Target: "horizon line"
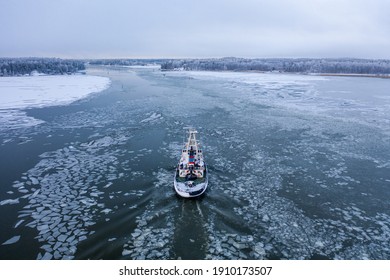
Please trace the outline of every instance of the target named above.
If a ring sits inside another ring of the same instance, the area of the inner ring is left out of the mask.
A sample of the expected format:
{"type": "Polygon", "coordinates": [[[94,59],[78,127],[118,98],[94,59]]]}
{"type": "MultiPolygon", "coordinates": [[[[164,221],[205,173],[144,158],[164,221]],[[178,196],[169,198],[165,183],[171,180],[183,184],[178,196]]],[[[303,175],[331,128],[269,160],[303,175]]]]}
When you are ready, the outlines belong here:
{"type": "Polygon", "coordinates": [[[281,59],[288,59],[295,60],[306,59],[319,60],[323,59],[328,60],[346,60],[350,59],[361,60],[390,60],[390,58],[378,58],[356,57],[294,57],[289,56],[271,57],[261,57],[229,56],[217,57],[219,56],[201,57],[163,57],[165,56],[157,57],[153,56],[149,57],[136,56],[120,57],[112,57],[86,58],[63,56],[1,56],[0,59],[50,59],[73,60],[192,60],[190,59],[196,60],[219,59],[246,59],[253,60],[260,59],[264,60],[281,59]]]}

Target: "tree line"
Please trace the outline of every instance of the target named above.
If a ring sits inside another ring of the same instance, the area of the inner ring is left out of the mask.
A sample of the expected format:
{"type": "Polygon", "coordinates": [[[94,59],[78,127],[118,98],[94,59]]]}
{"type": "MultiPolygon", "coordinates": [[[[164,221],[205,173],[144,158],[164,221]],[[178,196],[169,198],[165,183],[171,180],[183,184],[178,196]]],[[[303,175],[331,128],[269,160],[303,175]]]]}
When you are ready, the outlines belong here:
{"type": "Polygon", "coordinates": [[[75,73],[79,71],[85,70],[85,62],[80,60],[65,59],[51,58],[0,58],[0,76],[13,76],[30,75],[36,73],[40,73],[50,75],[58,75],[71,74],[75,73]]]}
{"type": "Polygon", "coordinates": [[[216,71],[251,71],[270,72],[315,73],[346,74],[390,75],[390,60],[378,59],[357,59],[351,58],[329,59],[316,59],[304,58],[294,59],[284,58],[250,59],[230,57],[225,58],[195,59],[107,59],[81,60],[50,58],[0,58],[0,76],[11,76],[30,75],[35,72],[50,75],[67,74],[71,74],[85,69],[85,64],[96,65],[116,65],[121,66],[144,65],[156,64],[161,65],[161,70],[183,70],[216,71]]]}
{"type": "Polygon", "coordinates": [[[145,66],[155,64],[160,65],[169,60],[167,59],[95,59],[91,60],[87,60],[87,62],[91,65],[100,65],[119,66],[145,66]]]}
{"type": "Polygon", "coordinates": [[[308,58],[294,59],[281,58],[275,59],[253,59],[233,58],[209,59],[178,59],[165,61],[161,65],[161,70],[196,70],[219,71],[262,71],[267,72],[272,71],[283,72],[306,73],[318,73],[341,74],[370,74],[374,75],[381,74],[390,74],[390,60],[364,59],[343,58],[339,59],[306,59],[308,58]]]}

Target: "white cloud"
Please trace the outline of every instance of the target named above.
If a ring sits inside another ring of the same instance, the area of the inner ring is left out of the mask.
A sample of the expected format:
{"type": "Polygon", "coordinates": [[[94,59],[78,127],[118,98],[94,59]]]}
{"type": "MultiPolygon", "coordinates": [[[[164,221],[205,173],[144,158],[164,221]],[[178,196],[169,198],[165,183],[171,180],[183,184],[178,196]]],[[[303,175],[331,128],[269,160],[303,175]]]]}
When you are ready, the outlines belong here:
{"type": "Polygon", "coordinates": [[[190,1],[168,0],[120,1],[122,0],[100,1],[61,0],[57,1],[41,0],[34,1],[20,0],[5,2],[0,12],[0,35],[2,39],[0,46],[0,53],[7,56],[28,56],[35,55],[54,56],[58,55],[84,57],[125,56],[159,57],[164,56],[181,57],[240,56],[269,57],[274,56],[311,56],[334,57],[346,56],[350,53],[359,57],[390,57],[387,51],[390,45],[390,20],[386,12],[390,9],[390,1],[382,0],[373,1],[353,0],[297,0],[293,1],[283,0],[264,1],[254,0],[231,1],[215,0],[197,0],[190,1]]]}

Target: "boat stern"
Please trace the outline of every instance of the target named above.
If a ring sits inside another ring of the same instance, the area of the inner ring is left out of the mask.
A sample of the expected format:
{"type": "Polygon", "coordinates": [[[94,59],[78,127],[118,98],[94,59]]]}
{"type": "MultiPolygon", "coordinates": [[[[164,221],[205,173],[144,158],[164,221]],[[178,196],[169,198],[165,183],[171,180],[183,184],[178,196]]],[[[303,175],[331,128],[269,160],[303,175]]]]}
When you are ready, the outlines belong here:
{"type": "Polygon", "coordinates": [[[174,186],[176,193],[180,196],[184,198],[188,198],[201,196],[206,190],[207,188],[207,179],[205,182],[194,184],[193,181],[179,182],[175,179],[174,182],[174,186]]]}

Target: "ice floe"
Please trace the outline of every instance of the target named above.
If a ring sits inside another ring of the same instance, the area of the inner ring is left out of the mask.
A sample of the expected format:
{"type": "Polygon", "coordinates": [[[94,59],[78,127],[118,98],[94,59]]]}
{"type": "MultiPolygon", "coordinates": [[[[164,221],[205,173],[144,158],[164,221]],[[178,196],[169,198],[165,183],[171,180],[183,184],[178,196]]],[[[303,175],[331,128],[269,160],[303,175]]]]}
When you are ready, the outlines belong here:
{"type": "Polygon", "coordinates": [[[147,259],[169,259],[170,255],[170,245],[172,238],[172,232],[173,228],[168,227],[158,228],[154,228],[148,225],[148,223],[159,216],[168,213],[163,211],[157,215],[153,214],[146,210],[143,215],[137,219],[137,227],[131,235],[131,240],[126,243],[123,247],[122,256],[128,258],[140,260],[147,259]]]}
{"type": "MultiPolygon", "coordinates": [[[[136,217],[136,227],[130,235],[129,241],[124,244],[122,252],[122,256],[125,258],[136,259],[169,259],[171,255],[172,234],[174,227],[172,221],[172,216],[170,215],[171,209],[167,208],[160,209],[156,209],[154,201],[151,201],[146,207],[145,211],[141,215],[136,217]],[[163,225],[158,227],[153,226],[155,222],[163,219],[164,221],[163,225]]],[[[157,176],[158,181],[154,183],[154,187],[161,193],[161,187],[169,184],[168,178],[172,178],[171,174],[165,170],[160,169],[157,176]]],[[[171,194],[167,192],[163,197],[169,196],[171,194]]]]}
{"type": "MultiPolygon", "coordinates": [[[[41,248],[43,252],[38,254],[37,259],[66,259],[73,258],[77,250],[78,243],[86,239],[88,235],[94,233],[89,228],[95,224],[95,219],[100,213],[106,215],[113,211],[100,202],[105,194],[97,185],[107,185],[106,176],[106,171],[109,170],[111,175],[119,179],[118,170],[119,162],[117,158],[121,151],[117,149],[107,149],[107,147],[120,146],[128,140],[127,136],[120,135],[114,138],[106,136],[86,143],[76,143],[58,150],[44,153],[40,156],[41,160],[18,181],[14,182],[14,187],[26,194],[21,198],[3,200],[2,205],[19,202],[19,199],[27,199],[27,205],[19,213],[19,218],[24,218],[16,224],[15,228],[23,223],[27,226],[37,230],[36,239],[42,244],[41,248]]],[[[11,244],[16,238],[4,244],[11,244]]]]}
{"type": "Polygon", "coordinates": [[[0,205],[14,204],[18,204],[19,203],[19,199],[18,198],[16,199],[8,199],[1,201],[0,200],[0,205]]]}
{"type": "Polygon", "coordinates": [[[13,244],[19,241],[20,239],[20,235],[16,235],[18,236],[15,236],[11,238],[3,243],[1,244],[4,245],[8,245],[13,244]]]}
{"type": "Polygon", "coordinates": [[[152,122],[163,118],[161,114],[157,113],[153,112],[155,113],[153,113],[147,118],[140,121],[142,123],[152,122]]]}

